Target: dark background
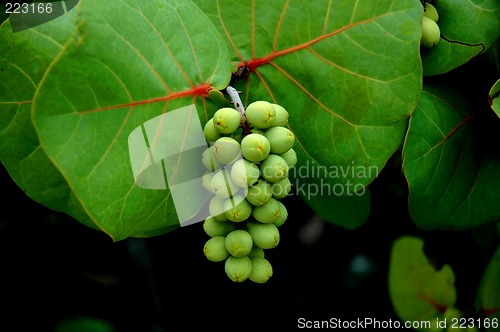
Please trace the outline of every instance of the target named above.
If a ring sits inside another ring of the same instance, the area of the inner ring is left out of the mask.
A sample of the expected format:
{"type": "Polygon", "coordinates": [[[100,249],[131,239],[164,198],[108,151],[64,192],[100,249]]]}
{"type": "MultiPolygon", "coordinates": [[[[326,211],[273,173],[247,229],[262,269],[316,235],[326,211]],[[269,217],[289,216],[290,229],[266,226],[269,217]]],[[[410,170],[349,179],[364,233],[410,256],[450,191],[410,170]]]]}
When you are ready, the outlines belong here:
{"type": "Polygon", "coordinates": [[[113,325],[115,331],[180,331],[197,327],[216,328],[221,331],[274,328],[289,330],[296,329],[298,318],[303,317],[308,320],[351,319],[370,317],[380,320],[397,320],[388,295],[387,276],[391,245],[396,237],[407,234],[422,236],[426,242],[426,250],[436,266],[447,262],[455,270],[458,299],[457,306],[463,310],[472,310],[477,286],[492,248],[480,244],[489,241],[475,241],[484,233],[461,232],[419,231],[408,218],[403,180],[399,172],[384,170],[371,186],[373,200],[371,217],[361,228],[351,231],[318,220],[300,198],[289,196],[284,201],[289,211],[289,219],[280,227],[281,241],[277,247],[266,251],[266,256],[273,266],[274,274],[266,284],[256,284],[248,280],[242,283],[234,283],[225,275],[223,263],[210,262],[205,257],[202,249],[207,238],[201,223],[178,229],[164,235],[145,239],[129,239],[113,243],[107,235],[85,227],[66,215],[49,210],[33,201],[20,190],[2,166],[0,173],[3,212],[0,216],[0,261],[2,265],[0,276],[0,296],[2,317],[0,331],[53,331],[60,321],[81,316],[103,319],[113,325]],[[356,261],[364,264],[352,265],[356,261]]]}

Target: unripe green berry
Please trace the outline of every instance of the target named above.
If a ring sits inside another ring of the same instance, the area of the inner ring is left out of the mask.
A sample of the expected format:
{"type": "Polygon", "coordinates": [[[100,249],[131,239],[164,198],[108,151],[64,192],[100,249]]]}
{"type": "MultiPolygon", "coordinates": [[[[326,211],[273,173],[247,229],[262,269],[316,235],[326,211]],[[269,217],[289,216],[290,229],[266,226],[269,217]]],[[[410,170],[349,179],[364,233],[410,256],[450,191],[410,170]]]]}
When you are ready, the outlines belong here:
{"type": "Polygon", "coordinates": [[[225,213],[225,217],[230,220],[234,222],[241,222],[247,219],[251,215],[252,211],[252,205],[241,195],[235,195],[235,196],[226,200],[224,205],[225,213]]]}
{"type": "Polygon", "coordinates": [[[211,183],[211,190],[217,197],[226,198],[232,197],[234,195],[238,192],[239,188],[233,181],[231,178],[230,173],[227,169],[222,169],[217,172],[213,177],[211,183]]]}
{"type": "Polygon", "coordinates": [[[242,139],[241,144],[241,152],[244,158],[252,162],[258,162],[263,160],[268,157],[271,150],[271,146],[269,140],[265,136],[260,134],[253,133],[247,135],[242,139]]]}
{"type": "Polygon", "coordinates": [[[424,13],[423,15],[431,19],[435,22],[437,22],[439,19],[439,15],[435,7],[431,4],[426,2],[425,4],[425,8],[424,13]]]}
{"type": "Polygon", "coordinates": [[[212,118],[208,120],[208,121],[205,125],[203,130],[204,132],[204,136],[206,141],[212,143],[216,141],[217,139],[221,137],[221,135],[216,129],[214,126],[213,122],[213,118],[212,118]]]}
{"type": "Polygon", "coordinates": [[[261,129],[265,129],[271,127],[274,123],[276,119],[276,111],[273,105],[266,101],[255,101],[248,105],[246,109],[246,118],[250,125],[256,128],[261,129]]]}
{"type": "Polygon", "coordinates": [[[278,104],[273,104],[276,114],[276,119],[273,124],[273,126],[286,126],[288,123],[289,114],[287,110],[285,108],[278,104]]]}
{"type": "Polygon", "coordinates": [[[202,177],[202,184],[205,189],[211,192],[212,192],[211,183],[213,177],[215,173],[214,173],[210,171],[206,171],[202,177]]]}
{"type": "Polygon", "coordinates": [[[208,260],[215,262],[219,262],[227,259],[230,255],[225,246],[225,240],[226,240],[224,236],[217,236],[211,238],[207,241],[204,246],[203,251],[208,260]]]}
{"type": "Polygon", "coordinates": [[[273,198],[278,199],[282,199],[287,196],[290,192],[292,186],[289,178],[287,177],[282,180],[278,182],[272,184],[272,190],[273,198]]]}
{"type": "Polygon", "coordinates": [[[270,154],[260,165],[261,176],[267,181],[271,183],[276,183],[284,179],[288,176],[289,168],[288,164],[283,158],[278,155],[270,154]]]}
{"type": "Polygon", "coordinates": [[[225,262],[225,271],[228,277],[234,282],[242,282],[246,280],[250,275],[252,268],[252,264],[251,260],[248,256],[240,257],[229,256],[225,262]]]}
{"type": "Polygon", "coordinates": [[[283,203],[278,201],[278,203],[280,207],[280,217],[276,220],[272,223],[278,227],[279,227],[284,224],[288,217],[288,211],[286,207],[283,203]]]}
{"type": "Polygon", "coordinates": [[[235,230],[236,227],[234,223],[229,221],[216,221],[213,217],[209,217],[204,221],[203,226],[203,228],[206,234],[210,236],[211,237],[221,236],[225,236],[234,230],[235,230]]]}
{"type": "Polygon", "coordinates": [[[241,121],[241,117],[238,111],[233,108],[225,107],[216,111],[213,117],[213,125],[218,132],[222,134],[230,134],[237,130],[240,125],[241,121]]]}
{"type": "Polygon", "coordinates": [[[248,188],[246,198],[251,204],[255,206],[259,206],[264,204],[268,202],[272,197],[272,187],[270,183],[265,180],[261,179],[257,183],[252,186],[248,188]]]}
{"type": "Polygon", "coordinates": [[[210,215],[215,221],[220,222],[226,221],[228,220],[226,217],[224,211],[225,213],[224,207],[225,199],[220,197],[214,196],[211,200],[209,204],[209,211],[210,215]]]}
{"type": "Polygon", "coordinates": [[[258,221],[264,223],[271,223],[278,220],[281,215],[281,211],[279,203],[275,198],[271,198],[268,202],[262,205],[258,206],[254,206],[252,212],[252,216],[258,221]]]}
{"type": "Polygon", "coordinates": [[[275,248],[279,244],[280,240],[280,234],[277,226],[272,223],[263,223],[255,221],[247,221],[247,227],[248,231],[252,237],[254,245],[255,245],[263,249],[270,249],[275,248]]]}
{"type": "Polygon", "coordinates": [[[253,185],[258,181],[260,174],[259,168],[256,164],[244,159],[240,159],[235,162],[232,166],[231,171],[231,177],[234,183],[238,186],[242,188],[246,188],[253,185]]]}
{"type": "Polygon", "coordinates": [[[270,143],[271,148],[270,152],[274,154],[281,154],[286,152],[294,146],[295,140],[295,136],[290,129],[283,127],[279,126],[268,129],[265,133],[265,136],[270,143]]]}
{"type": "Polygon", "coordinates": [[[202,163],[206,169],[212,172],[222,167],[222,165],[215,157],[213,151],[213,147],[208,147],[207,149],[203,151],[202,156],[202,163]]]}
{"type": "Polygon", "coordinates": [[[254,244],[251,250],[248,254],[249,257],[265,257],[264,249],[261,248],[255,245],[254,244]]]}
{"type": "Polygon", "coordinates": [[[273,274],[273,270],[271,265],[269,261],[262,257],[258,257],[252,256],[254,257],[250,257],[252,264],[252,270],[249,276],[250,280],[257,283],[265,283],[271,278],[273,274]]]}
{"type": "Polygon", "coordinates": [[[225,241],[225,245],[226,249],[232,256],[237,257],[242,257],[247,256],[250,252],[252,248],[253,244],[253,240],[251,235],[246,231],[241,229],[237,229],[227,234],[225,241]]]}
{"type": "Polygon", "coordinates": [[[422,28],[421,45],[426,48],[430,48],[434,46],[439,43],[440,37],[440,31],[439,27],[436,22],[429,18],[423,15],[422,22],[422,28]]]}
{"type": "Polygon", "coordinates": [[[212,152],[215,158],[219,163],[224,164],[229,164],[237,160],[241,155],[241,150],[240,143],[233,138],[229,137],[221,137],[213,144],[212,148],[212,152]]]}
{"type": "Polygon", "coordinates": [[[297,156],[295,150],[292,148],[282,154],[280,154],[280,158],[281,156],[287,163],[290,168],[294,167],[296,165],[297,161],[297,156]]]}

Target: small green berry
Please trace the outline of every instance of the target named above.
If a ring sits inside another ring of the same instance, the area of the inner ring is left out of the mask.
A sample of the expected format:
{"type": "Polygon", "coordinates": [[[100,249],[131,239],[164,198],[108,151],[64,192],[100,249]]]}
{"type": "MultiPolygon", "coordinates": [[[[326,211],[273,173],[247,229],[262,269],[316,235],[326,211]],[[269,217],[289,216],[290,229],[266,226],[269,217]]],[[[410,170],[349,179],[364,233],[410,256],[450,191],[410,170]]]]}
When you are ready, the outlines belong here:
{"type": "Polygon", "coordinates": [[[238,111],[233,108],[225,107],[216,111],[213,117],[213,125],[218,132],[222,134],[230,134],[237,130],[240,125],[241,121],[241,117],[238,111]]]}
{"type": "Polygon", "coordinates": [[[288,123],[289,114],[287,110],[285,108],[278,104],[273,104],[274,107],[276,112],[276,119],[274,123],[273,122],[273,126],[286,126],[288,123]]]}
{"type": "Polygon", "coordinates": [[[437,22],[439,19],[439,15],[435,7],[431,4],[427,2],[425,4],[424,16],[425,16],[431,19],[435,22],[437,22]]]}
{"type": "Polygon", "coordinates": [[[217,139],[211,148],[213,155],[217,161],[221,164],[229,164],[235,161],[239,158],[241,154],[241,150],[240,143],[233,138],[229,137],[222,137],[217,139]]]}
{"type": "Polygon", "coordinates": [[[227,234],[225,241],[225,245],[226,249],[232,256],[237,257],[242,257],[247,256],[250,252],[252,248],[253,244],[253,240],[251,235],[246,231],[241,229],[237,229],[227,234]]]}
{"type": "Polygon", "coordinates": [[[269,261],[262,257],[251,256],[250,258],[252,263],[252,270],[249,276],[250,280],[257,283],[265,283],[271,278],[273,274],[273,270],[271,265],[269,261]]]}
{"type": "Polygon", "coordinates": [[[254,245],[255,245],[263,249],[270,249],[275,248],[279,244],[280,240],[280,234],[278,229],[276,225],[272,223],[263,223],[256,221],[247,221],[247,227],[248,231],[252,237],[254,245]]]}
{"type": "Polygon", "coordinates": [[[271,146],[269,140],[263,135],[255,133],[246,135],[241,142],[241,152],[244,158],[252,162],[258,162],[263,160],[268,157],[271,150],[271,146]]]}
{"type": "Polygon", "coordinates": [[[264,179],[260,179],[257,183],[252,186],[248,188],[246,198],[251,204],[255,206],[259,206],[264,204],[268,202],[272,197],[272,185],[264,179]]]}
{"type": "Polygon", "coordinates": [[[282,154],[280,154],[280,158],[281,156],[287,163],[290,168],[294,167],[296,165],[297,161],[297,156],[295,150],[292,148],[282,154]]]}
{"type": "Polygon", "coordinates": [[[258,206],[254,206],[252,212],[252,216],[258,221],[264,223],[271,223],[280,219],[281,215],[281,209],[279,203],[275,198],[271,198],[268,202],[262,205],[258,206]]]}
{"type": "Polygon", "coordinates": [[[232,166],[231,171],[231,177],[235,184],[242,188],[246,188],[253,185],[258,181],[260,174],[259,168],[256,164],[244,159],[240,159],[235,162],[232,166]]]}
{"type": "Polygon", "coordinates": [[[274,154],[281,154],[286,152],[294,146],[295,140],[295,136],[290,129],[283,127],[279,126],[268,129],[265,133],[265,137],[268,139],[271,147],[270,152],[274,154]]]}
{"type": "Polygon", "coordinates": [[[252,269],[252,264],[251,260],[248,256],[238,257],[233,256],[229,256],[225,262],[225,271],[228,277],[234,282],[242,282],[246,280],[250,276],[252,269]]]}
{"type": "Polygon", "coordinates": [[[266,101],[255,101],[248,105],[246,109],[246,118],[250,125],[258,129],[265,129],[271,127],[274,123],[276,119],[276,111],[273,105],[266,101]]]}
{"type": "Polygon", "coordinates": [[[207,259],[214,262],[219,262],[227,259],[230,255],[225,246],[225,242],[226,238],[223,236],[217,236],[211,238],[206,242],[204,246],[203,251],[207,259]]]}
{"type": "Polygon", "coordinates": [[[276,183],[284,179],[288,176],[289,168],[288,164],[283,158],[278,155],[270,154],[260,165],[261,176],[267,181],[271,183],[276,183]]]}
{"type": "Polygon", "coordinates": [[[235,195],[235,196],[226,200],[224,205],[225,213],[226,218],[234,222],[241,222],[249,218],[252,212],[252,205],[241,195],[235,195]]]}
{"type": "Polygon", "coordinates": [[[278,182],[272,184],[272,190],[273,198],[280,199],[282,199],[286,197],[290,193],[292,185],[291,184],[290,179],[287,177],[282,180],[278,182]]]}
{"type": "Polygon", "coordinates": [[[235,230],[235,225],[233,222],[227,221],[216,221],[213,217],[209,217],[204,221],[203,226],[203,228],[205,232],[205,233],[211,237],[221,236],[225,236],[234,230],[235,230]]]}
{"type": "Polygon", "coordinates": [[[232,197],[234,195],[238,192],[239,188],[233,181],[231,178],[230,172],[226,169],[222,169],[217,172],[213,177],[211,183],[211,190],[217,197],[226,198],[232,197]]]}
{"type": "Polygon", "coordinates": [[[429,18],[423,15],[422,22],[422,28],[421,45],[426,48],[430,48],[434,46],[439,43],[440,37],[440,31],[439,27],[436,22],[429,18]]]}
{"type": "Polygon", "coordinates": [[[205,125],[203,130],[204,132],[204,136],[206,141],[212,143],[216,141],[217,139],[221,137],[220,131],[219,133],[214,126],[213,122],[213,118],[211,118],[205,125]]]}

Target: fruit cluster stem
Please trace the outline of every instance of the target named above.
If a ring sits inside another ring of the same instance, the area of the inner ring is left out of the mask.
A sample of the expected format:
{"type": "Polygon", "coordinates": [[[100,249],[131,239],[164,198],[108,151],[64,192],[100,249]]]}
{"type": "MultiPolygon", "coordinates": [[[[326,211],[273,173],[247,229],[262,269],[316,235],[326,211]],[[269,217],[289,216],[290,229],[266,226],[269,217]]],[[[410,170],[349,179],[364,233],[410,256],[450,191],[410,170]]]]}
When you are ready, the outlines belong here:
{"type": "Polygon", "coordinates": [[[226,87],[226,91],[230,98],[235,108],[239,113],[241,117],[241,126],[243,129],[243,134],[244,136],[249,133],[250,129],[249,125],[247,121],[245,113],[245,109],[239,95],[239,93],[236,89],[231,86],[226,87]]]}

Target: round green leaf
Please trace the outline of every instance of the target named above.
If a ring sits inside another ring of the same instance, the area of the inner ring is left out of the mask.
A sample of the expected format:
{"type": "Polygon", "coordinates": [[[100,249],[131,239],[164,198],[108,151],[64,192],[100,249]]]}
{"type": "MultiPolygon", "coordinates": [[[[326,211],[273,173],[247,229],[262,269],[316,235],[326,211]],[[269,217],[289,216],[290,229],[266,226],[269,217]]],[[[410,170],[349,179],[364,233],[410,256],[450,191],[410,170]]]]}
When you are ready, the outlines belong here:
{"type": "MultiPolygon", "coordinates": [[[[71,39],[44,78],[35,96],[33,115],[33,121],[43,148],[61,172],[93,221],[116,241],[133,236],[148,236],[160,234],[179,226],[179,218],[167,182],[167,161],[156,159],[165,126],[176,126],[181,133],[188,132],[189,119],[206,119],[216,106],[206,101],[209,88],[223,89],[230,80],[230,64],[226,47],[219,34],[199,8],[187,0],[151,1],[120,0],[105,3],[95,0],[81,0],[78,5],[78,36],[71,39]],[[177,109],[182,109],[186,123],[162,123],[163,115],[177,109]],[[149,172],[140,180],[148,185],[139,184],[133,167],[152,165],[150,174],[160,174],[160,178],[148,178],[149,172]],[[132,160],[142,147],[129,145],[129,139],[140,137],[146,152],[142,160],[132,160]]],[[[179,145],[183,144],[183,136],[179,135],[179,145]]],[[[185,176],[179,168],[178,176],[185,176]]]]}
{"type": "MultiPolygon", "coordinates": [[[[424,242],[421,238],[412,236],[403,236],[395,240],[393,245],[391,254],[388,279],[389,293],[395,312],[401,320],[410,322],[421,321],[435,321],[435,318],[442,318],[441,314],[444,309],[454,306],[457,298],[456,290],[454,284],[455,277],[452,268],[448,265],[444,265],[440,270],[436,270],[429,262],[423,251],[424,242]]],[[[422,327],[420,331],[427,330],[422,327]]]]}
{"type": "Polygon", "coordinates": [[[465,93],[451,86],[428,84],[424,88],[419,105],[411,117],[403,151],[403,168],[409,187],[409,211],[412,219],[421,229],[445,229],[452,230],[473,228],[485,223],[492,222],[500,217],[500,210],[498,204],[500,200],[500,178],[497,173],[500,168],[500,159],[497,152],[491,149],[491,142],[498,142],[499,123],[488,119],[489,112],[483,112],[468,101],[465,93]]]}

